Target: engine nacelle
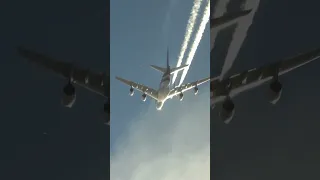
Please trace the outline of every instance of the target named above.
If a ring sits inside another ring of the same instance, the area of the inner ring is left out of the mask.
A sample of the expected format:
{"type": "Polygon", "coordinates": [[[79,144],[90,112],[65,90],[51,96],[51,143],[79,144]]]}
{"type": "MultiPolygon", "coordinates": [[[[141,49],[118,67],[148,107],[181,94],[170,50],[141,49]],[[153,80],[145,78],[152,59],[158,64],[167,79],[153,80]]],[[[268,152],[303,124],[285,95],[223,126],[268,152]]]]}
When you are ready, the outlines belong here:
{"type": "Polygon", "coordinates": [[[76,100],[76,95],[75,88],[72,83],[68,83],[63,89],[63,96],[61,102],[64,107],[68,107],[69,108],[73,107],[74,104],[76,100]]]}
{"type": "Polygon", "coordinates": [[[234,104],[230,98],[228,98],[223,102],[221,110],[219,114],[220,118],[222,119],[225,124],[229,124],[233,118],[235,112],[235,108],[234,104]]]}
{"type": "Polygon", "coordinates": [[[141,101],[146,101],[146,94],[144,94],[146,93],[142,94],[141,99],[143,100],[141,101]]]}
{"type": "Polygon", "coordinates": [[[271,104],[275,104],[280,100],[282,92],[282,84],[277,80],[276,80],[272,82],[269,87],[268,97],[269,101],[271,104]]]}
{"type": "Polygon", "coordinates": [[[199,91],[198,87],[196,85],[194,89],[194,94],[197,95],[199,91]]]}
{"type": "Polygon", "coordinates": [[[129,94],[131,96],[135,95],[134,94],[134,90],[131,86],[129,94]]]}
{"type": "Polygon", "coordinates": [[[183,93],[180,93],[179,96],[179,100],[182,101],[184,97],[183,93]]]}

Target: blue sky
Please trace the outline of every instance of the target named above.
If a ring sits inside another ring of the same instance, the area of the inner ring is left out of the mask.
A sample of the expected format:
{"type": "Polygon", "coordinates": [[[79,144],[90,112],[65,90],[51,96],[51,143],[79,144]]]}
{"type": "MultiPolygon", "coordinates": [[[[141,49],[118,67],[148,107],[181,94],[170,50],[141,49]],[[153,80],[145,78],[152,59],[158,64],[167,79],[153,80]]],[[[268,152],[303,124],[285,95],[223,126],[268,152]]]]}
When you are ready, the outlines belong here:
{"type": "MultiPolygon", "coordinates": [[[[157,89],[162,74],[150,68],[150,64],[161,66],[166,66],[166,50],[168,45],[170,52],[170,65],[175,66],[177,61],[191,9],[193,4],[193,0],[169,0],[157,1],[139,0],[135,1],[125,0],[111,0],[111,47],[110,51],[111,81],[111,156],[116,156],[120,154],[119,144],[123,144],[126,140],[131,138],[132,131],[138,131],[146,124],[151,124],[149,128],[159,132],[165,129],[166,124],[162,124],[164,129],[154,127],[158,122],[151,122],[156,119],[167,123],[168,128],[170,128],[169,118],[175,119],[179,119],[182,114],[198,114],[191,109],[187,109],[192,107],[191,103],[197,99],[202,99],[207,96],[207,102],[202,100],[201,102],[203,106],[207,106],[204,111],[209,112],[209,83],[200,87],[199,97],[195,97],[192,92],[187,93],[182,103],[176,98],[166,102],[161,112],[156,112],[154,102],[149,97],[145,103],[140,100],[141,94],[136,91],[133,97],[128,96],[129,87],[116,80],[114,76],[119,76],[157,89]],[[133,130],[133,126],[137,128],[133,130]]],[[[204,78],[210,75],[209,66],[210,50],[208,24],[204,34],[186,78],[184,82],[189,82],[204,78]]],[[[203,8],[199,11],[203,13],[203,8]]],[[[195,25],[198,27],[199,23],[195,25]]]]}
{"type": "MultiPolygon", "coordinates": [[[[110,58],[111,74],[111,96],[112,112],[111,117],[112,121],[111,136],[111,145],[114,141],[124,130],[126,123],[130,121],[132,116],[137,116],[140,112],[144,112],[148,105],[154,102],[149,99],[145,102],[140,101],[141,94],[136,92],[134,97],[128,97],[129,88],[115,79],[116,75],[157,89],[160,81],[161,73],[154,70],[149,67],[150,64],[165,66],[166,60],[166,49],[169,45],[170,55],[170,65],[175,67],[183,38],[190,11],[193,4],[193,0],[183,1],[180,0],[152,2],[145,0],[132,1],[128,0],[121,0],[117,1],[113,0],[111,3],[111,54],[110,58]],[[171,14],[169,19],[166,19],[167,13],[171,14]]],[[[207,27],[201,43],[199,46],[185,81],[186,82],[192,81],[209,76],[209,35],[207,27]]],[[[167,101],[163,110],[169,109],[172,102],[167,101]]],[[[208,88],[209,86],[205,85],[201,88],[208,88]]]]}

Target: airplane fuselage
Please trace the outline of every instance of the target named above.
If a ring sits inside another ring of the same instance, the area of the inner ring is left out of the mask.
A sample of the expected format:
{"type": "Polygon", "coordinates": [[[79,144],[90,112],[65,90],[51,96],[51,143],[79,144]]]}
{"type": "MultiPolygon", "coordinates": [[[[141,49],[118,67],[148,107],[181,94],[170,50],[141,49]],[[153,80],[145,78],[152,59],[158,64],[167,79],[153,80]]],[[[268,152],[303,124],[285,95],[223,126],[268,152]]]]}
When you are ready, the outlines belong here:
{"type": "Polygon", "coordinates": [[[170,91],[170,85],[171,79],[170,70],[170,66],[167,70],[167,72],[163,74],[159,87],[158,94],[158,100],[156,102],[156,106],[157,110],[161,110],[162,107],[164,103],[167,99],[170,91]]]}

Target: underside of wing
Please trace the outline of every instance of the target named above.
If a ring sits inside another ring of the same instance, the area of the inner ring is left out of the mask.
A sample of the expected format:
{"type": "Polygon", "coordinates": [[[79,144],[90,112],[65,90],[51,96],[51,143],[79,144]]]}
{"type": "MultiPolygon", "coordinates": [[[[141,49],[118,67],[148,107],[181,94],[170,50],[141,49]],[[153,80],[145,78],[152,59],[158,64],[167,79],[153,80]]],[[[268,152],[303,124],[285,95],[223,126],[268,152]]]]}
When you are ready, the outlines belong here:
{"type": "Polygon", "coordinates": [[[283,60],[278,63],[279,73],[279,75],[281,75],[291,71],[295,69],[305,65],[315,60],[317,60],[320,56],[320,48],[318,48],[308,52],[299,54],[299,55],[283,60]]]}
{"type": "Polygon", "coordinates": [[[189,90],[193,88],[198,88],[196,87],[206,82],[210,81],[210,77],[209,77],[207,78],[206,78],[190,83],[185,84],[175,88],[170,91],[169,96],[170,97],[172,97],[189,90]]]}
{"type": "Polygon", "coordinates": [[[214,97],[225,96],[231,91],[231,94],[237,94],[244,91],[257,87],[264,83],[276,78],[281,75],[285,74],[297,68],[307,64],[319,58],[320,56],[320,49],[318,48],[302,54],[289,58],[282,60],[257,68],[251,69],[241,73],[233,75],[221,81],[218,79],[213,80],[210,87],[214,97]],[[228,87],[230,90],[229,92],[228,87]]]}
{"type": "Polygon", "coordinates": [[[116,77],[116,79],[133,88],[143,93],[144,93],[150,97],[156,100],[157,100],[157,99],[158,92],[152,88],[146,86],[138,83],[136,83],[132,81],[127,80],[120,77],[116,77]]]}
{"type": "Polygon", "coordinates": [[[89,70],[84,69],[76,67],[71,63],[59,61],[53,59],[49,57],[42,54],[38,53],[19,47],[18,50],[19,55],[25,58],[34,63],[46,68],[52,71],[56,74],[63,78],[68,79],[73,83],[78,85],[91,91],[104,97],[107,97],[106,87],[109,87],[109,80],[105,73],[96,73],[89,70]]]}
{"type": "Polygon", "coordinates": [[[70,77],[72,69],[72,64],[70,63],[57,61],[49,57],[39,53],[28,50],[22,47],[19,47],[18,50],[18,54],[31,62],[41,66],[55,72],[58,75],[62,76],[63,78],[70,77]]]}

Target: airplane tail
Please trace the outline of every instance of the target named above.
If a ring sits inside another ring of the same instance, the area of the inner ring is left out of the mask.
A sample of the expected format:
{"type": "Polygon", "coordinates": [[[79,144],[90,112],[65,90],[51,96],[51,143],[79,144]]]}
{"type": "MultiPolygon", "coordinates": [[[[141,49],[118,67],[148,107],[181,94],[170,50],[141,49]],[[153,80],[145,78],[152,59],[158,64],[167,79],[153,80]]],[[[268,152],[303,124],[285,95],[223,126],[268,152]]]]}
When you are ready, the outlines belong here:
{"type": "Polygon", "coordinates": [[[188,65],[183,65],[179,67],[171,68],[170,69],[169,60],[169,49],[167,49],[167,68],[160,67],[155,65],[150,65],[152,68],[163,73],[165,73],[169,70],[170,70],[170,74],[172,74],[181,70],[185,69],[188,65]]]}
{"type": "MultiPolygon", "coordinates": [[[[181,65],[183,66],[172,68],[170,68],[170,74],[172,74],[176,72],[180,71],[186,68],[187,67],[189,66],[187,65],[181,65]]],[[[150,65],[152,68],[160,72],[165,73],[167,72],[167,68],[160,67],[155,65],[150,65]]]]}

